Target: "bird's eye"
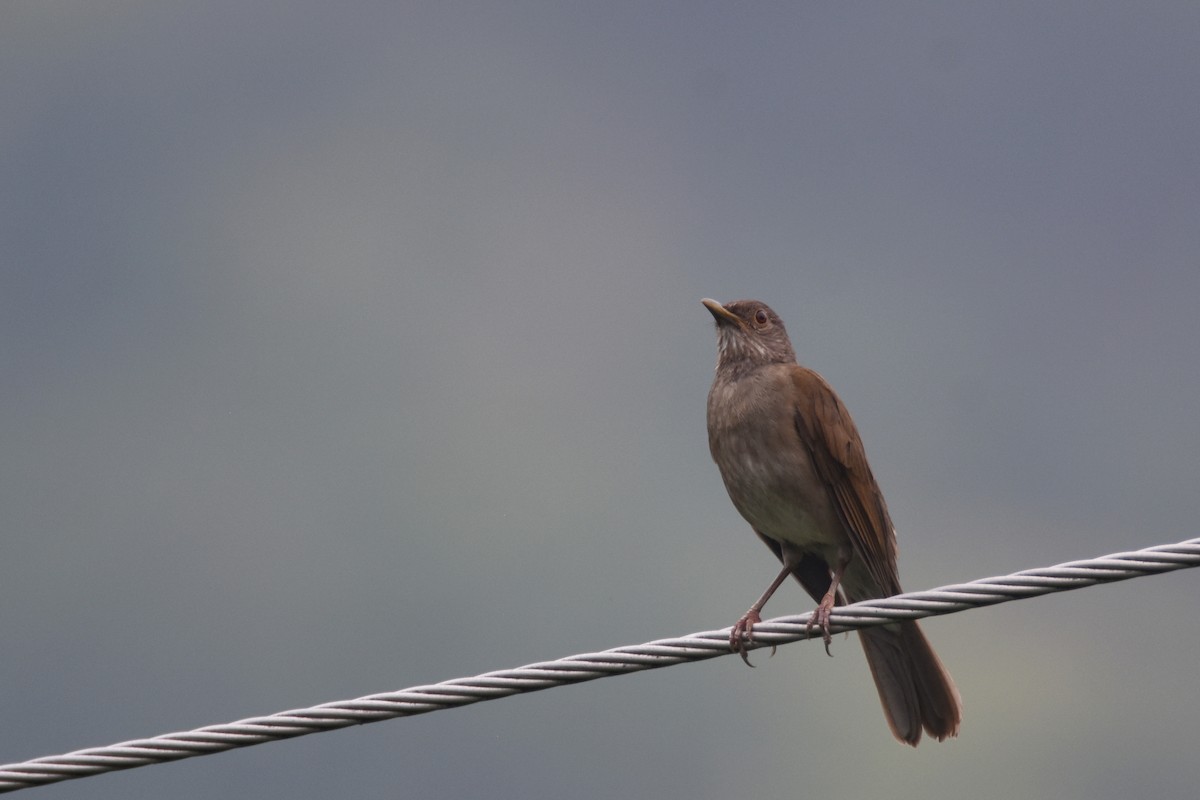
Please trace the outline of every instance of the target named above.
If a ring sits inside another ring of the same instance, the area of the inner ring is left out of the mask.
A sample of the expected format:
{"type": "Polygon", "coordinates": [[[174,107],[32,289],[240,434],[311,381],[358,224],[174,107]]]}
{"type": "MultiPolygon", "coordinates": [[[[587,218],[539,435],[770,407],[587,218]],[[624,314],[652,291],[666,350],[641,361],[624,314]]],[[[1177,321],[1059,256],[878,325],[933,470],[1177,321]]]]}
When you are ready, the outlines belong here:
{"type": "Polygon", "coordinates": [[[755,321],[760,325],[765,325],[768,321],[768,316],[765,310],[759,309],[755,315],[755,321]]]}

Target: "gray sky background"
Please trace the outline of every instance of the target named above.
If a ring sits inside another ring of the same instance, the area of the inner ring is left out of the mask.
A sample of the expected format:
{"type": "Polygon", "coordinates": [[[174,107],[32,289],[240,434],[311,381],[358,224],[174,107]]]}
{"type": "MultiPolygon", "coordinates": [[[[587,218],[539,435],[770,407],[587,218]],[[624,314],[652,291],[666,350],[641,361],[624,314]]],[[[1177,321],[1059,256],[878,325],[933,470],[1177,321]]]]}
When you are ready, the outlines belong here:
{"type": "MultiPolygon", "coordinates": [[[[1198,536],[1200,276],[1200,4],[1110,3],[157,3],[7,2],[0,12],[0,632],[0,761],[4,763],[732,624],[774,575],[777,564],[731,507],[706,448],[704,409],[716,339],[700,297],[765,299],[784,317],[802,361],[827,376],[855,415],[900,531],[902,580],[909,590],[1198,536]]],[[[1185,572],[929,621],[925,628],[962,689],[966,716],[960,740],[912,751],[891,741],[857,643],[789,647],[749,671],[734,657],[34,790],[38,798],[216,797],[920,797],[1193,798],[1200,782],[1199,575],[1185,572]]],[[[771,616],[810,610],[811,600],[790,585],[766,609],[771,616]]]]}

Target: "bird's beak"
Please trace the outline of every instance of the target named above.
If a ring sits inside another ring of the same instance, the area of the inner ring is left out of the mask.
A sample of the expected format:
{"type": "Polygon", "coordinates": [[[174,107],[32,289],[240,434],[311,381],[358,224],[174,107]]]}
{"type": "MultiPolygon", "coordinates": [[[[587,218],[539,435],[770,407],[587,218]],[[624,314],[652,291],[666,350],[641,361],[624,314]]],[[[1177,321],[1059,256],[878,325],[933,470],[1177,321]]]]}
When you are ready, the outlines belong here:
{"type": "Polygon", "coordinates": [[[741,319],[725,308],[722,304],[715,300],[709,298],[705,298],[700,301],[710,312],[713,316],[718,324],[731,324],[741,327],[741,319]]]}

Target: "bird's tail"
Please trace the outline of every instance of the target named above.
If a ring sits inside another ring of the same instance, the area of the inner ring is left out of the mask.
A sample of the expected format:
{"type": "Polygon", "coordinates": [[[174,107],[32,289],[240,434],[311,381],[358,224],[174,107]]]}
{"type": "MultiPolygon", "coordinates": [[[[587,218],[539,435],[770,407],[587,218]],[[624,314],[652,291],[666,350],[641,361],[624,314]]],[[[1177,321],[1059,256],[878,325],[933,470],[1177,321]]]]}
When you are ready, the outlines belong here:
{"type": "Polygon", "coordinates": [[[923,730],[939,741],[956,736],[961,720],[961,699],[953,681],[915,621],[906,621],[893,625],[860,629],[859,635],[889,726],[897,739],[914,747],[919,743],[923,730]]]}

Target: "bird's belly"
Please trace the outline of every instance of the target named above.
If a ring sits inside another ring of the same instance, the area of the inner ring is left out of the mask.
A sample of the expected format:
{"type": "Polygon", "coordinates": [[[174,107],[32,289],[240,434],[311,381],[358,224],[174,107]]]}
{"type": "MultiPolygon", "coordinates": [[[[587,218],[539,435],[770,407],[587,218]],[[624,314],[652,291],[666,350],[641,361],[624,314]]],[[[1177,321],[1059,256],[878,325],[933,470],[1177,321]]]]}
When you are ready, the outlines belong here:
{"type": "Polygon", "coordinates": [[[774,443],[756,441],[754,436],[736,435],[720,437],[727,446],[720,449],[727,451],[715,455],[730,497],[738,511],[759,532],[781,542],[787,542],[805,551],[824,551],[844,545],[846,538],[823,482],[815,473],[806,453],[794,448],[790,458],[774,443]]]}

